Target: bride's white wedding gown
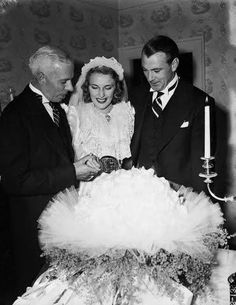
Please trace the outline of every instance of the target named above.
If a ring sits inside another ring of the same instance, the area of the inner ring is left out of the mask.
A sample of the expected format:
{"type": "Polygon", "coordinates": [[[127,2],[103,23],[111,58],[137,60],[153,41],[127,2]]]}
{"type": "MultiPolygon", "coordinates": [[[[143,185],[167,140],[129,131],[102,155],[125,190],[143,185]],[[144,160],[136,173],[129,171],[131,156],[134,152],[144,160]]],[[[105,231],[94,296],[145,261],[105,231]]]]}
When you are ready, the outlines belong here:
{"type": "Polygon", "coordinates": [[[73,144],[77,160],[86,155],[92,153],[100,158],[104,156],[110,156],[114,157],[118,160],[122,161],[122,160],[131,156],[130,148],[130,144],[134,129],[134,111],[129,102],[123,101],[114,105],[109,113],[110,114],[104,114],[97,109],[96,108],[93,103],[86,103],[82,102],[77,105],[79,106],[70,106],[64,110],[66,110],[68,119],[71,129],[73,140],[73,144]]]}

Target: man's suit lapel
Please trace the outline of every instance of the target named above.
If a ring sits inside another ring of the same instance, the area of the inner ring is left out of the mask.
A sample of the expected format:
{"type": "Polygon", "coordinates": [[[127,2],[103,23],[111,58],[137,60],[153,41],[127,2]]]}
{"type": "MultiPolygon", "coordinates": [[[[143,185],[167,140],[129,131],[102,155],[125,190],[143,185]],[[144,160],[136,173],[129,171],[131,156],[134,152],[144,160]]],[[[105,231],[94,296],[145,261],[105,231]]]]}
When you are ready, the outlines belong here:
{"type": "Polygon", "coordinates": [[[188,119],[188,115],[191,109],[191,101],[189,101],[189,96],[183,86],[181,79],[175,91],[164,110],[160,118],[161,122],[160,139],[158,151],[159,152],[169,143],[180,129],[180,127],[184,121],[184,120],[188,119]]]}
{"type": "Polygon", "coordinates": [[[74,160],[74,151],[72,145],[72,138],[70,129],[68,121],[66,115],[65,111],[63,110],[61,106],[59,106],[60,116],[60,132],[62,135],[63,140],[69,156],[71,161],[73,162],[74,160]]]}
{"type": "MultiPolygon", "coordinates": [[[[33,121],[34,125],[38,127],[38,132],[44,134],[45,138],[57,154],[58,154],[63,158],[65,157],[63,145],[62,140],[55,125],[47,111],[40,100],[39,100],[34,92],[28,88],[25,89],[26,97],[26,112],[27,116],[31,117],[32,121],[33,121]]],[[[63,118],[64,122],[65,118],[63,118]]],[[[63,109],[60,110],[63,111],[63,109]]]]}

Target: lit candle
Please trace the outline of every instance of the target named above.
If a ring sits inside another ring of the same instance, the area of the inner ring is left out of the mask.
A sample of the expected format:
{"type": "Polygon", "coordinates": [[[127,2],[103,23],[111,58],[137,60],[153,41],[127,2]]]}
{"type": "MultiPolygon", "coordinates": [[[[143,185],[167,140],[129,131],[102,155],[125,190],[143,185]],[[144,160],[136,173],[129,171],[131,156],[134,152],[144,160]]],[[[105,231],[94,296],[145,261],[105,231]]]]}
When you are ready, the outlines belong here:
{"type": "Polygon", "coordinates": [[[204,132],[205,130],[204,141],[204,157],[206,158],[210,158],[211,154],[211,145],[210,130],[210,106],[208,102],[208,96],[206,96],[205,105],[205,127],[204,132]]]}

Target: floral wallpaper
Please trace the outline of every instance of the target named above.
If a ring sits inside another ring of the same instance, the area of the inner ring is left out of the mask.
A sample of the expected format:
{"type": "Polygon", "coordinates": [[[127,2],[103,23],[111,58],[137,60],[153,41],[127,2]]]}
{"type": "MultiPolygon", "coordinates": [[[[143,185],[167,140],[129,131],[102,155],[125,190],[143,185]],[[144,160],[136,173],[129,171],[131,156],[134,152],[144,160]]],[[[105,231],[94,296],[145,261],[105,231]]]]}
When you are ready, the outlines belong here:
{"type": "Polygon", "coordinates": [[[98,55],[111,56],[117,56],[118,38],[118,11],[111,8],[93,4],[78,0],[14,0],[17,2],[6,5],[0,5],[0,100],[2,109],[9,101],[9,89],[12,88],[14,94],[18,94],[28,82],[29,78],[27,62],[30,55],[41,46],[46,44],[50,44],[58,46],[66,50],[79,65],[98,55]]]}
{"type": "Polygon", "coordinates": [[[121,10],[119,16],[119,36],[120,40],[119,47],[142,45],[150,38],[156,34],[162,34],[167,35],[177,40],[200,35],[204,35],[205,49],[206,85],[206,90],[209,94],[213,95],[222,106],[227,108],[229,102],[227,89],[232,86],[236,78],[236,45],[231,45],[229,41],[230,28],[229,27],[229,10],[232,9],[236,10],[236,2],[232,0],[225,1],[219,0],[189,0],[167,1],[162,0],[153,2],[148,4],[143,0],[143,4],[129,8],[121,10]]]}

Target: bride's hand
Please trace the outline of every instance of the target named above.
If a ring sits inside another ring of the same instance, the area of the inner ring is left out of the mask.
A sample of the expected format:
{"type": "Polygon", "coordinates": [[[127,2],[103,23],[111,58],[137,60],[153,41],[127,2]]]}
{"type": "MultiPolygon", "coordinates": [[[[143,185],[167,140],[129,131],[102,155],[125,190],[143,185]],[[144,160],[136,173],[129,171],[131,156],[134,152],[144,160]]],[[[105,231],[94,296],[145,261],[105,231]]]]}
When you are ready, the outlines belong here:
{"type": "Polygon", "coordinates": [[[99,160],[95,155],[91,154],[88,155],[80,159],[76,162],[74,164],[77,179],[85,181],[88,181],[92,179],[101,171],[101,167],[99,161],[99,160]]]}

